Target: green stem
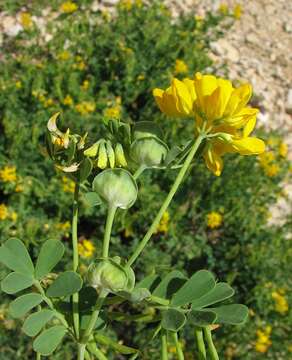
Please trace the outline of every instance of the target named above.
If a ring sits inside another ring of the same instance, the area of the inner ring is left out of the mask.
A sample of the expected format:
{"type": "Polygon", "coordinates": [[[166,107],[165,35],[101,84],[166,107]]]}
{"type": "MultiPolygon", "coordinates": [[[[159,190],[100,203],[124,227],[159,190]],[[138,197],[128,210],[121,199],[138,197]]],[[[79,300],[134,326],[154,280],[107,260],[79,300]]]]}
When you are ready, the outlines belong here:
{"type": "Polygon", "coordinates": [[[36,352],[36,360],[41,360],[41,354],[38,352],[36,352]]]}
{"type": "Polygon", "coordinates": [[[117,209],[116,207],[109,207],[106,221],[105,231],[104,236],[103,247],[102,256],[106,258],[107,256],[108,258],[110,241],[112,227],[114,219],[115,214],[117,209]]]}
{"type": "Polygon", "coordinates": [[[208,349],[210,354],[211,360],[219,360],[219,357],[216,349],[212,339],[211,329],[209,326],[204,328],[204,335],[205,335],[208,346],[208,349]]]}
{"type": "Polygon", "coordinates": [[[161,337],[161,360],[168,360],[167,342],[167,337],[166,332],[162,332],[161,337]]]}
{"type": "Polygon", "coordinates": [[[86,344],[82,344],[78,343],[78,355],[77,359],[80,360],[84,360],[85,352],[86,344]]]}
{"type": "Polygon", "coordinates": [[[203,135],[199,135],[196,140],[191,149],[185,161],[178,174],[174,183],[171,188],[169,193],[163,203],[159,211],[153,221],[147,232],[128,261],[126,266],[131,266],[136,260],[139,256],[147,244],[151,237],[155,231],[163,215],[167,209],[172,200],[182,181],[190,165],[193,158],[201,143],[205,136],[203,135]]]}
{"type": "Polygon", "coordinates": [[[43,299],[50,308],[52,310],[55,312],[56,317],[58,317],[62,324],[67,328],[69,328],[69,326],[64,316],[56,310],[51,300],[46,296],[44,291],[39,281],[35,281],[34,284],[40,293],[42,295],[43,299]]]}
{"type": "MultiPolygon", "coordinates": [[[[79,263],[78,244],[78,234],[77,230],[78,224],[78,205],[79,189],[79,185],[76,181],[75,185],[74,198],[73,203],[72,226],[72,235],[73,257],[73,271],[77,271],[79,263]]],[[[79,296],[78,292],[72,295],[72,301],[73,321],[76,338],[79,339],[79,296]]]]}
{"type": "Polygon", "coordinates": [[[145,165],[140,165],[139,167],[133,175],[134,179],[136,180],[143,172],[146,168],[145,165]]]}
{"type": "Polygon", "coordinates": [[[102,290],[97,300],[96,307],[94,311],[91,316],[89,323],[83,335],[82,340],[83,343],[87,343],[91,335],[94,328],[100,312],[102,306],[104,301],[108,294],[109,293],[105,290],[102,290]]]}
{"type": "Polygon", "coordinates": [[[107,358],[95,344],[89,344],[88,347],[89,350],[92,354],[96,356],[98,360],[108,360],[107,358]]]}
{"type": "Polygon", "coordinates": [[[195,335],[197,342],[199,358],[199,360],[206,360],[206,350],[204,341],[203,336],[203,332],[201,328],[197,328],[195,331],[195,335]]]}
{"type": "Polygon", "coordinates": [[[176,332],[174,332],[173,334],[172,332],[173,339],[175,344],[177,356],[178,360],[184,360],[184,355],[182,350],[181,345],[178,339],[178,336],[176,332]]]}

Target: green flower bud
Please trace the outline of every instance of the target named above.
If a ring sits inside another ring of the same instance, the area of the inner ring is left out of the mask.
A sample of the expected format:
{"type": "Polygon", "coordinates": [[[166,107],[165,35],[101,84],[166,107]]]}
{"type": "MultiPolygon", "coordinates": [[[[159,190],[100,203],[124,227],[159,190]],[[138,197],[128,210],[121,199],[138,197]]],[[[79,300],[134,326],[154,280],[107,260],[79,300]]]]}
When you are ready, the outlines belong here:
{"type": "Polygon", "coordinates": [[[219,139],[224,141],[225,142],[230,143],[232,141],[233,137],[233,135],[226,133],[218,133],[218,137],[219,139]]]}
{"type": "Polygon", "coordinates": [[[108,140],[106,143],[106,149],[109,163],[111,168],[114,168],[115,164],[115,156],[114,151],[112,147],[111,142],[108,140]]]}
{"type": "Polygon", "coordinates": [[[118,168],[114,169],[108,169],[104,171],[97,175],[93,181],[93,189],[105,203],[107,203],[109,207],[116,207],[126,209],[132,206],[136,200],[138,191],[136,183],[132,175],[127,171],[123,169],[118,168]]]}
{"type": "Polygon", "coordinates": [[[98,154],[97,166],[101,169],[105,169],[107,167],[108,159],[105,144],[103,140],[100,144],[98,154]]]}
{"type": "Polygon", "coordinates": [[[121,167],[125,167],[127,166],[127,162],[125,157],[122,145],[119,143],[117,143],[115,149],[116,165],[121,167]]]}
{"type": "Polygon", "coordinates": [[[130,150],[130,154],[132,158],[136,163],[140,165],[144,165],[147,167],[155,167],[160,166],[163,162],[167,154],[168,150],[166,144],[157,138],[152,136],[153,137],[140,138],[134,141],[132,145],[130,150]]]}
{"type": "Polygon", "coordinates": [[[96,157],[96,156],[98,152],[100,141],[99,141],[95,143],[90,147],[84,151],[84,155],[88,157],[94,157],[92,158],[96,157]]]}
{"type": "Polygon", "coordinates": [[[99,291],[103,289],[113,293],[125,290],[127,286],[128,280],[127,273],[122,266],[121,266],[112,259],[101,259],[97,260],[89,266],[87,274],[87,280],[90,285],[95,288],[99,291]]]}
{"type": "Polygon", "coordinates": [[[159,126],[153,122],[149,121],[142,121],[140,122],[139,122],[134,125],[133,134],[133,139],[136,140],[142,138],[149,137],[153,137],[162,138],[163,136],[162,132],[159,126]]]}

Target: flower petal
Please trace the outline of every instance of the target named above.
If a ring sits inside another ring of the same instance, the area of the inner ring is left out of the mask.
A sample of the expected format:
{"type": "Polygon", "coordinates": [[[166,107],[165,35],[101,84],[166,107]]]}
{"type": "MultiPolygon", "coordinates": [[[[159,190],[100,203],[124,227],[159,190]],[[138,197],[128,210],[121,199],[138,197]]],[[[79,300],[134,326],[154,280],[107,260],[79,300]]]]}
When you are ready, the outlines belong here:
{"type": "Polygon", "coordinates": [[[223,168],[223,161],[220,155],[216,153],[216,152],[213,147],[209,146],[205,152],[204,155],[205,162],[208,169],[213,172],[216,176],[220,176],[223,168]]]}
{"type": "Polygon", "coordinates": [[[231,145],[234,151],[237,152],[242,155],[246,155],[259,154],[263,153],[265,150],[265,145],[264,141],[258,138],[252,137],[245,137],[247,138],[237,139],[233,140],[231,145]]]}

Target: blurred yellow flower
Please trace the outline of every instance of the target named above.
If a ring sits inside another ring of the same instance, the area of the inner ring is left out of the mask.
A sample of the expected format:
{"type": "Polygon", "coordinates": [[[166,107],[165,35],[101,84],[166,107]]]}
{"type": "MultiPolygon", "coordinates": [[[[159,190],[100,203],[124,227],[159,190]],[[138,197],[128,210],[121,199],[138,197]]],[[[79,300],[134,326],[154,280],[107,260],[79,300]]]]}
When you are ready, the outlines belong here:
{"type": "Polygon", "coordinates": [[[51,106],[54,105],[54,100],[51,98],[47,98],[49,99],[45,99],[43,102],[45,108],[46,106],[46,108],[51,106]]]}
{"type": "Polygon", "coordinates": [[[120,116],[121,111],[120,106],[116,105],[116,106],[111,107],[104,110],[104,116],[110,119],[118,119],[120,116]]]}
{"type": "Polygon", "coordinates": [[[278,152],[281,157],[286,158],[288,153],[288,147],[286,143],[282,142],[279,145],[279,147],[278,152]]]}
{"type": "Polygon", "coordinates": [[[218,9],[221,14],[223,15],[227,15],[228,13],[228,5],[226,3],[222,3],[219,5],[219,9],[218,9]]]}
{"type": "Polygon", "coordinates": [[[187,65],[183,60],[177,59],[175,63],[175,70],[174,70],[176,74],[183,74],[188,72],[188,67],[187,65]]]}
{"type": "Polygon", "coordinates": [[[18,192],[22,192],[24,188],[23,187],[21,184],[17,184],[15,188],[15,192],[20,193],[18,192]]]}
{"type": "Polygon", "coordinates": [[[155,233],[164,233],[166,234],[168,232],[169,228],[170,215],[168,211],[165,211],[155,231],[155,233]]]}
{"type": "Polygon", "coordinates": [[[0,171],[0,180],[4,182],[14,182],[17,180],[16,169],[16,168],[17,167],[8,165],[9,166],[6,166],[2,169],[0,171]]]}
{"type": "Polygon", "coordinates": [[[95,111],[96,106],[94,102],[84,101],[75,106],[76,111],[83,115],[90,113],[95,111]]]}
{"type": "Polygon", "coordinates": [[[62,51],[62,52],[58,54],[58,59],[61,60],[65,61],[69,59],[71,56],[70,52],[66,50],[62,51]]]}
{"type": "Polygon", "coordinates": [[[273,152],[272,151],[268,151],[263,153],[258,156],[260,164],[263,166],[267,165],[268,164],[274,160],[275,160],[275,156],[273,152]]]}
{"type": "Polygon", "coordinates": [[[207,135],[207,143],[205,147],[203,155],[207,166],[215,175],[219,176],[223,168],[223,163],[222,156],[226,153],[238,153],[241,155],[250,155],[263,153],[265,150],[265,143],[260,139],[249,136],[255,127],[258,109],[252,108],[246,106],[252,94],[252,87],[248,84],[244,84],[235,89],[230,81],[210,75],[204,75],[196,73],[194,80],[187,78],[182,81],[175,78],[172,82],[171,86],[165,90],[157,88],[153,90],[153,94],[158,105],[161,111],[170,116],[179,117],[190,117],[195,118],[196,133],[203,131],[207,135]]]}
{"type": "Polygon", "coordinates": [[[72,13],[78,10],[78,5],[75,3],[71,1],[67,1],[63,3],[60,7],[60,11],[64,12],[65,13],[72,13]]]}
{"type": "Polygon", "coordinates": [[[17,89],[21,89],[22,87],[22,82],[20,81],[16,81],[15,86],[17,89]]]}
{"type": "Polygon", "coordinates": [[[28,29],[32,27],[33,23],[31,16],[31,14],[27,12],[22,12],[20,15],[20,22],[22,26],[24,29],[28,29]]]}
{"type": "Polygon", "coordinates": [[[233,15],[235,19],[240,19],[242,14],[242,8],[240,4],[236,4],[233,11],[233,15]]]}
{"type": "Polygon", "coordinates": [[[75,69],[77,69],[81,71],[85,69],[86,68],[86,64],[82,59],[80,60],[76,63],[71,66],[75,69]]]}
{"type": "Polygon", "coordinates": [[[12,211],[9,216],[12,221],[15,222],[16,222],[18,218],[18,214],[14,211],[12,211]]]}
{"type": "Polygon", "coordinates": [[[5,220],[8,216],[9,215],[7,206],[4,204],[0,204],[0,220],[5,220]]]}
{"type": "Polygon", "coordinates": [[[207,226],[212,229],[220,227],[223,221],[223,216],[219,213],[215,211],[213,211],[208,214],[207,215],[207,226]]]}
{"type": "Polygon", "coordinates": [[[120,8],[125,10],[129,10],[128,11],[132,9],[133,3],[133,1],[131,0],[120,0],[119,5],[120,8]]]}
{"type": "Polygon", "coordinates": [[[62,177],[63,190],[64,192],[73,193],[74,193],[75,189],[75,182],[67,177],[65,176],[62,177]]]}
{"type": "Polygon", "coordinates": [[[66,95],[66,96],[63,100],[63,104],[67,106],[71,106],[73,104],[73,100],[71,96],[70,95],[66,95]]]}
{"type": "Polygon", "coordinates": [[[258,352],[262,353],[266,353],[268,349],[272,343],[270,339],[270,335],[272,330],[271,326],[267,326],[264,330],[258,329],[256,333],[257,337],[257,339],[255,345],[255,350],[258,352]]]}
{"type": "Polygon", "coordinates": [[[145,80],[145,75],[144,74],[140,74],[137,78],[138,81],[142,81],[145,80]]]}
{"type": "Polygon", "coordinates": [[[264,169],[265,174],[269,177],[273,177],[279,174],[280,170],[280,168],[278,164],[267,164],[263,167],[264,169]]]}
{"type": "Polygon", "coordinates": [[[271,295],[272,297],[275,302],[275,311],[281,314],[284,314],[288,312],[289,308],[289,306],[286,297],[278,291],[273,291],[271,295]]]}
{"type": "Polygon", "coordinates": [[[80,256],[86,258],[92,257],[93,254],[95,250],[95,246],[94,245],[91,241],[85,239],[78,243],[78,251],[80,256]]]}
{"type": "Polygon", "coordinates": [[[82,90],[86,91],[87,90],[88,90],[90,84],[88,80],[84,80],[81,86],[82,90]]]}
{"type": "Polygon", "coordinates": [[[56,228],[62,232],[66,238],[68,238],[70,234],[71,224],[69,221],[67,221],[63,223],[58,223],[56,226],[56,228]]]}

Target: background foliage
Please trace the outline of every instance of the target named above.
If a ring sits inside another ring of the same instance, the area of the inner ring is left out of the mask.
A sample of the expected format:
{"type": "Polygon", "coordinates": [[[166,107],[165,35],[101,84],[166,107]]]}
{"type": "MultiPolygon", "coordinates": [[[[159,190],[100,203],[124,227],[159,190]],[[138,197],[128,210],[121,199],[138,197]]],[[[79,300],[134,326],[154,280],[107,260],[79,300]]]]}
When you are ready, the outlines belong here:
{"type": "MultiPolygon", "coordinates": [[[[192,137],[193,127],[190,121],[167,119],[158,111],[150,92],[155,86],[165,87],[174,75],[182,78],[197,71],[215,71],[207,55],[210,41],[222,35],[224,30],[232,25],[233,17],[229,14],[209,14],[203,19],[193,13],[173,21],[168,10],[158,1],[153,1],[149,7],[138,2],[124,1],[118,6],[116,15],[94,9],[90,0],[77,1],[78,8],[71,12],[65,12],[61,2],[53,1],[47,14],[45,2],[25,2],[13,0],[4,2],[4,9],[18,17],[23,30],[15,37],[3,37],[0,73],[0,197],[0,221],[1,243],[11,236],[20,237],[28,246],[33,256],[37,255],[39,245],[49,238],[61,239],[67,246],[62,268],[70,268],[70,223],[72,198],[74,187],[70,179],[55,171],[44,150],[44,137],[47,119],[55,112],[61,110],[64,130],[69,127],[78,133],[88,131],[93,140],[98,137],[101,122],[104,118],[119,117],[128,122],[154,120],[163,128],[168,144],[182,143],[192,137]],[[45,25],[40,26],[40,19],[45,19],[45,25]]],[[[237,300],[250,306],[250,319],[243,328],[225,327],[216,331],[220,353],[227,359],[288,359],[292,344],[288,335],[291,331],[292,320],[289,306],[291,281],[288,275],[291,271],[291,240],[288,235],[291,230],[291,219],[281,219],[281,226],[267,225],[270,209],[283,194],[281,184],[292,170],[286,158],[286,149],[279,134],[268,134],[262,131],[261,135],[269,144],[269,152],[260,158],[229,156],[222,177],[216,178],[206,170],[201,160],[197,161],[185,183],[137,264],[137,270],[140,275],[155,271],[162,272],[175,266],[189,273],[202,268],[212,270],[219,278],[232,284],[237,290],[237,300]]],[[[176,171],[162,172],[158,171],[145,172],[139,181],[140,199],[127,214],[120,212],[114,229],[111,253],[127,256],[141,238],[174,178],[176,171]]],[[[1,293],[0,321],[0,359],[29,359],[32,353],[31,346],[26,337],[20,335],[20,326],[7,313],[7,296],[1,293]]],[[[83,260],[83,271],[95,255],[100,255],[100,241],[103,230],[104,209],[90,210],[83,201],[80,219],[80,250],[83,260]]],[[[113,336],[130,345],[144,344],[139,326],[125,330],[113,321],[113,336]]],[[[71,345],[68,341],[52,358],[57,359],[72,359],[71,345]]],[[[157,359],[157,349],[154,344],[149,350],[149,359],[157,359]]],[[[187,347],[192,348],[193,334],[186,330],[187,347]]],[[[1,279],[6,274],[1,270],[1,279]]],[[[188,359],[194,358],[189,352],[188,359]]]]}

